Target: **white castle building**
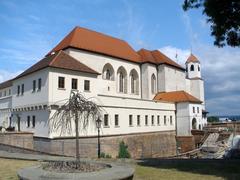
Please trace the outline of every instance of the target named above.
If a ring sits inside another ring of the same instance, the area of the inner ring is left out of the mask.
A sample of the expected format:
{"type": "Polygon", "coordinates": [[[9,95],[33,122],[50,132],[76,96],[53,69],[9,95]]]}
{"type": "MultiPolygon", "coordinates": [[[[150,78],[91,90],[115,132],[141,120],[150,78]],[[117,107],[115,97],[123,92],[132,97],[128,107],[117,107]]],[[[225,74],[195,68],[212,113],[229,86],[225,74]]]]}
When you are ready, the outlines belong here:
{"type": "MultiPolygon", "coordinates": [[[[88,98],[92,97],[104,110],[102,118],[102,135],[118,135],[167,131],[175,131],[177,136],[186,136],[191,135],[191,129],[202,129],[207,123],[205,115],[204,94],[204,82],[201,76],[201,63],[192,53],[186,61],[186,67],[181,66],[156,49],[152,51],[144,49],[136,51],[125,41],[110,36],[90,30],[84,28],[76,27],[54,48],[41,60],[13,79],[0,84],[0,126],[6,127],[14,126],[16,131],[26,131],[33,132],[34,136],[41,137],[52,138],[60,136],[58,132],[51,132],[48,121],[56,110],[56,104],[60,105],[68,99],[72,89],[79,90],[84,96],[88,98]]],[[[81,136],[93,136],[97,134],[96,129],[90,126],[88,130],[82,133],[81,136]]],[[[74,132],[63,135],[66,136],[73,136],[74,132]]]]}

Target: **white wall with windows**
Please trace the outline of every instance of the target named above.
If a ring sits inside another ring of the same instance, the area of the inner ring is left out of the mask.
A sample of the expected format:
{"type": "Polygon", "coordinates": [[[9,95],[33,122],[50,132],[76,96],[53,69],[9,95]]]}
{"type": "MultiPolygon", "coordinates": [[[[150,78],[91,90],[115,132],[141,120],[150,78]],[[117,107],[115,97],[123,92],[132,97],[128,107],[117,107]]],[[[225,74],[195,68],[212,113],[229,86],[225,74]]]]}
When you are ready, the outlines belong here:
{"type": "MultiPolygon", "coordinates": [[[[98,76],[99,82],[100,83],[102,88],[98,88],[99,93],[104,94],[118,95],[119,96],[130,97],[141,98],[141,94],[136,92],[137,93],[131,93],[131,88],[130,73],[134,71],[138,78],[141,83],[140,67],[141,66],[137,63],[132,62],[112,57],[84,51],[70,48],[66,49],[65,51],[78,60],[84,64],[90,67],[96,71],[102,74],[101,76],[98,76]],[[110,73],[111,78],[106,78],[108,77],[110,73]]],[[[139,82],[137,88],[136,86],[136,91],[138,88],[138,92],[141,92],[141,87],[139,82]]],[[[136,82],[135,82],[137,87],[137,81],[136,82]]]]}
{"type": "Polygon", "coordinates": [[[206,124],[205,120],[202,117],[202,115],[203,105],[199,103],[200,104],[185,102],[181,103],[177,103],[177,125],[176,124],[177,130],[177,135],[180,136],[185,136],[191,135],[191,130],[195,129],[202,130],[202,129],[206,124]]]}
{"type": "Polygon", "coordinates": [[[65,102],[69,97],[72,89],[75,90],[75,86],[77,86],[77,90],[83,94],[84,96],[88,98],[97,96],[98,90],[102,88],[102,84],[98,81],[97,76],[96,74],[82,73],[82,72],[67,70],[59,69],[55,68],[51,68],[49,74],[49,97],[48,102],[49,105],[54,104],[61,104],[65,102]],[[75,81],[75,85],[74,83],[73,81],[75,81]]]}
{"type": "Polygon", "coordinates": [[[34,136],[45,137],[49,137],[49,129],[48,122],[50,113],[47,109],[43,110],[22,111],[16,112],[12,112],[12,123],[14,127],[15,125],[15,130],[18,130],[18,126],[19,124],[20,126],[20,131],[31,132],[35,133],[34,134],[34,136]],[[20,122],[18,125],[18,119],[19,117],[20,122]]]}
{"type": "MultiPolygon", "coordinates": [[[[96,98],[98,99],[98,103],[102,109],[102,114],[101,121],[102,119],[101,135],[117,135],[121,134],[142,133],[146,132],[169,131],[175,131],[175,107],[174,103],[166,103],[156,102],[148,100],[143,100],[128,98],[121,98],[113,96],[100,95],[96,98]]],[[[97,135],[97,131],[96,126],[91,122],[87,130],[80,129],[81,135],[88,136],[97,135]]],[[[65,136],[71,136],[75,134],[74,127],[74,123],[72,123],[72,132],[68,133],[66,132],[61,135],[65,136]]],[[[53,132],[48,136],[53,137],[58,137],[60,132],[53,132]]],[[[53,109],[51,114],[55,113],[53,109]]]]}
{"type": "Polygon", "coordinates": [[[48,102],[48,78],[49,70],[50,69],[46,68],[39,71],[25,76],[21,78],[17,79],[13,81],[12,92],[12,98],[13,108],[20,108],[39,105],[42,104],[47,104],[48,102]]]}

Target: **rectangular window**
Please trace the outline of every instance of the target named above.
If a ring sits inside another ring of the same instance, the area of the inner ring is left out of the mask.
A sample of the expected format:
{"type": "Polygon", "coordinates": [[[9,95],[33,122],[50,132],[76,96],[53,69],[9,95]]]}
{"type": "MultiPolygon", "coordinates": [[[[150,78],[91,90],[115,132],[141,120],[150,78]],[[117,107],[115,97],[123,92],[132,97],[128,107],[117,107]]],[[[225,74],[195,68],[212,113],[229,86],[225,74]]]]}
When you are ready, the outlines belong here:
{"type": "Polygon", "coordinates": [[[195,107],[193,107],[193,113],[195,113],[195,107]]]}
{"type": "Polygon", "coordinates": [[[30,116],[27,116],[27,126],[29,129],[30,125],[30,116]]]}
{"type": "Polygon", "coordinates": [[[41,90],[42,82],[41,78],[39,78],[38,81],[38,91],[40,91],[41,90]]]}
{"type": "Polygon", "coordinates": [[[108,114],[104,114],[104,127],[108,127],[109,125],[109,123],[108,114]]]}
{"type": "Polygon", "coordinates": [[[129,126],[133,126],[133,124],[132,115],[129,115],[129,126]]]}
{"type": "Polygon", "coordinates": [[[11,89],[9,89],[9,95],[11,95],[11,89]]]}
{"type": "Polygon", "coordinates": [[[22,84],[21,87],[21,95],[25,94],[24,93],[24,84],[22,84]]]}
{"type": "Polygon", "coordinates": [[[152,125],[154,125],[154,115],[151,116],[152,125]]]}
{"type": "Polygon", "coordinates": [[[137,125],[140,126],[141,125],[140,120],[140,115],[137,115],[137,125]]]}
{"type": "Polygon", "coordinates": [[[145,124],[147,127],[148,123],[148,115],[145,115],[145,124]]]}
{"type": "Polygon", "coordinates": [[[158,114],[157,119],[157,124],[160,125],[160,116],[158,114]]]}
{"type": "Polygon", "coordinates": [[[115,114],[115,125],[116,127],[119,126],[119,115],[117,114],[115,114]]]}
{"type": "Polygon", "coordinates": [[[173,124],[173,120],[171,115],[170,117],[170,122],[171,126],[173,124]]]}
{"type": "Polygon", "coordinates": [[[86,91],[90,91],[90,81],[88,80],[84,80],[84,90],[86,91]]]}
{"type": "Polygon", "coordinates": [[[73,78],[72,79],[72,89],[75,89],[75,91],[78,87],[77,88],[78,84],[78,80],[73,78]]]}
{"type": "Polygon", "coordinates": [[[61,89],[65,88],[65,78],[63,77],[58,77],[58,88],[63,88],[61,89]]]}
{"type": "Polygon", "coordinates": [[[199,107],[197,107],[197,113],[199,113],[199,107]]]}
{"type": "Polygon", "coordinates": [[[164,125],[168,124],[167,123],[167,119],[165,115],[164,117],[164,125]]]}
{"type": "Polygon", "coordinates": [[[8,95],[7,94],[6,89],[4,92],[4,96],[8,95]]]}
{"type": "Polygon", "coordinates": [[[35,116],[32,116],[32,127],[35,128],[35,116]]]}
{"type": "Polygon", "coordinates": [[[17,95],[20,95],[20,85],[18,85],[17,90],[17,95]]]}
{"type": "Polygon", "coordinates": [[[37,91],[36,90],[36,80],[33,80],[33,92],[37,91]]]}

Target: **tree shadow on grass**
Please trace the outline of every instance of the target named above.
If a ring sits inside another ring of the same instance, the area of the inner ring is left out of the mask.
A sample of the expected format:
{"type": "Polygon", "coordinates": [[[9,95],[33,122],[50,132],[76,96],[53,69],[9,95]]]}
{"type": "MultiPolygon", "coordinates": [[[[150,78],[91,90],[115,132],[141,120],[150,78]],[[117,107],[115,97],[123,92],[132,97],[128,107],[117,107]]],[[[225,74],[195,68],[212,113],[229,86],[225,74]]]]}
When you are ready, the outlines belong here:
{"type": "Polygon", "coordinates": [[[149,159],[144,159],[139,161],[137,165],[151,167],[163,169],[175,169],[179,171],[187,172],[196,174],[209,175],[213,175],[219,177],[221,177],[228,180],[239,180],[240,178],[240,160],[236,160],[212,159],[167,159],[151,158],[149,159]]]}

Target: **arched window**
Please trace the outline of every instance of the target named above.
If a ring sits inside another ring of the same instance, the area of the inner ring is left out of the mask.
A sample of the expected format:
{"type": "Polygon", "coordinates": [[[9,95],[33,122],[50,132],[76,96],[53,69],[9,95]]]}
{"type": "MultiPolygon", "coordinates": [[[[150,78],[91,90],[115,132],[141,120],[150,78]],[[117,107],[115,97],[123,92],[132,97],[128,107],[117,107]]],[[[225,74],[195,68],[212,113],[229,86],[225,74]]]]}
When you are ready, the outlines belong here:
{"type": "Polygon", "coordinates": [[[198,71],[200,71],[200,66],[198,66],[198,71]]]}
{"type": "Polygon", "coordinates": [[[196,118],[193,118],[192,121],[192,129],[196,129],[197,127],[197,123],[196,118]]]}
{"type": "Polygon", "coordinates": [[[131,69],[130,76],[130,83],[131,93],[134,94],[138,94],[139,92],[139,79],[137,71],[134,69],[132,71],[131,69]]]}
{"type": "Polygon", "coordinates": [[[190,71],[194,71],[194,66],[193,63],[190,67],[190,71]]]}
{"type": "Polygon", "coordinates": [[[153,74],[152,73],[151,80],[151,91],[154,95],[156,92],[156,76],[153,74]]]}
{"type": "Polygon", "coordinates": [[[114,70],[111,64],[108,63],[104,65],[102,74],[103,78],[103,79],[110,80],[114,80],[114,70]]]}
{"type": "Polygon", "coordinates": [[[125,93],[127,93],[127,74],[125,69],[121,66],[118,70],[117,72],[118,80],[118,92],[125,93]]]}

